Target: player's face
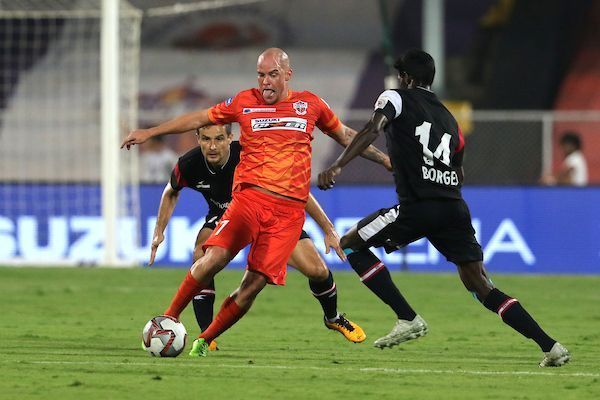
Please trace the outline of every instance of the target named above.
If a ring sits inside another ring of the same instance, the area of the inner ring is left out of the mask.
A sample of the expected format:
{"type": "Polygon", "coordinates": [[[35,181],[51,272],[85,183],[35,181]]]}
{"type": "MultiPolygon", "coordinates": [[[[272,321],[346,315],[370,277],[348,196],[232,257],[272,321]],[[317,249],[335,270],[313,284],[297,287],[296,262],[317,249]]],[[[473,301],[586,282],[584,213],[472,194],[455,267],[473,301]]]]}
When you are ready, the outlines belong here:
{"type": "Polygon", "coordinates": [[[223,165],[227,160],[229,155],[230,145],[232,141],[232,135],[228,135],[225,129],[221,126],[214,125],[204,129],[201,129],[199,133],[198,140],[202,152],[205,158],[210,165],[219,166],[223,165]]]}
{"type": "Polygon", "coordinates": [[[291,77],[292,71],[288,66],[281,65],[278,58],[270,55],[266,55],[259,58],[257,66],[258,84],[258,88],[262,95],[264,100],[268,104],[274,104],[286,98],[288,90],[288,82],[291,77]]]}

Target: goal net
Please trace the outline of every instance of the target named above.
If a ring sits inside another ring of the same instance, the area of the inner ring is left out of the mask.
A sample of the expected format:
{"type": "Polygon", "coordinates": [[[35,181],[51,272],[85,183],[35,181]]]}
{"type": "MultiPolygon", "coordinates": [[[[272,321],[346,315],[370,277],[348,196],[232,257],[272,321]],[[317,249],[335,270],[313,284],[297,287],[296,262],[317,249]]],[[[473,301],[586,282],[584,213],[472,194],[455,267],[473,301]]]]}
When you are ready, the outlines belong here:
{"type": "MultiPolygon", "coordinates": [[[[13,0],[0,3],[0,139],[0,263],[66,264],[101,263],[103,259],[103,235],[101,168],[101,82],[100,59],[102,2],[97,0],[13,0]]],[[[118,101],[120,137],[137,123],[137,86],[141,13],[125,1],[120,1],[118,26],[119,88],[118,101]]],[[[133,258],[125,249],[132,249],[139,240],[137,166],[135,154],[122,152],[115,162],[118,166],[117,213],[118,256],[121,261],[133,258]]]]}

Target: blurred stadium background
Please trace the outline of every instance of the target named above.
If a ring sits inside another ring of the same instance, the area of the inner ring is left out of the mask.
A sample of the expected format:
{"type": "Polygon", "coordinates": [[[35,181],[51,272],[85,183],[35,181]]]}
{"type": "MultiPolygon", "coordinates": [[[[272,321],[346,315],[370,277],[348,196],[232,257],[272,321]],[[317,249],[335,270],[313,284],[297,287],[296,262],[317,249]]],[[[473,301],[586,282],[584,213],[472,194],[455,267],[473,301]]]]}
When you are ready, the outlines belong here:
{"type": "MultiPolygon", "coordinates": [[[[162,143],[127,152],[117,150],[120,139],[133,127],[153,125],[184,112],[214,104],[255,85],[255,58],[265,47],[278,46],[289,52],[294,72],[291,88],[317,92],[347,124],[358,130],[364,124],[379,93],[390,83],[390,62],[407,48],[420,47],[431,52],[439,63],[436,90],[455,114],[467,136],[465,197],[471,206],[475,225],[492,271],[547,273],[600,273],[600,93],[600,2],[595,0],[568,1],[452,0],[346,0],[342,1],[226,0],[188,1],[150,0],[111,1],[118,6],[118,47],[111,57],[100,57],[104,16],[100,0],[16,0],[0,2],[0,264],[64,264],[139,265],[147,260],[157,205],[174,159],[196,144],[193,134],[169,137],[162,143]],[[557,141],[568,130],[579,132],[590,172],[587,188],[542,187],[540,177],[557,169],[563,159],[557,141]],[[148,176],[142,162],[160,150],[167,166],[148,176]],[[113,74],[102,84],[101,61],[113,62],[113,74]]],[[[395,203],[391,174],[362,160],[353,162],[340,177],[341,188],[325,193],[315,192],[340,232],[371,211],[395,203]]],[[[206,208],[199,194],[187,193],[180,201],[156,261],[162,265],[187,266],[206,208]]],[[[383,256],[391,267],[433,271],[453,269],[428,243],[419,241],[397,254],[383,256]]],[[[314,142],[313,177],[339,154],[341,148],[319,133],[314,142]]],[[[320,246],[320,232],[310,220],[306,226],[320,246]]],[[[332,266],[343,266],[333,257],[325,257],[332,266]]],[[[243,266],[243,254],[235,260],[243,266]]]]}

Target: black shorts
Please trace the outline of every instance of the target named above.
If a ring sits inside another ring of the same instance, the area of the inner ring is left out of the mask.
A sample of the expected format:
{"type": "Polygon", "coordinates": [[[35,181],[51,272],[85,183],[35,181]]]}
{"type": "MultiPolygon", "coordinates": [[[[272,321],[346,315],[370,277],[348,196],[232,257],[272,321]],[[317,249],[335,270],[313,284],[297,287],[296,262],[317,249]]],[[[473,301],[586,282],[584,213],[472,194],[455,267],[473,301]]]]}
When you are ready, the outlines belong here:
{"type": "Polygon", "coordinates": [[[472,226],[470,212],[464,200],[442,199],[432,199],[403,203],[387,209],[382,209],[362,219],[357,226],[359,235],[368,247],[384,247],[388,253],[424,237],[428,239],[437,250],[445,256],[447,260],[456,264],[474,261],[483,261],[482,249],[475,237],[475,232],[472,226]]]}
{"type": "Polygon", "coordinates": [[[301,233],[299,240],[307,239],[311,239],[309,235],[308,235],[306,231],[302,230],[301,233]]]}
{"type": "Polygon", "coordinates": [[[222,215],[222,213],[217,214],[213,213],[208,213],[210,214],[206,215],[205,222],[201,229],[203,229],[207,228],[213,230],[217,227],[216,226],[222,215]]]}

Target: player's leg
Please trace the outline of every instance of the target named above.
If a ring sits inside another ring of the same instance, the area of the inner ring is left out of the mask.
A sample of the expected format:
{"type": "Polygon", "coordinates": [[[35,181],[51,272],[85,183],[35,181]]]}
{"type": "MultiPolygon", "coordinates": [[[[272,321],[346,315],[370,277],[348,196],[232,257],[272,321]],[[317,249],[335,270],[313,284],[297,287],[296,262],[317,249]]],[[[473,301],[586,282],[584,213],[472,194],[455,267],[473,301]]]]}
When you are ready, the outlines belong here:
{"type": "MultiPolygon", "coordinates": [[[[256,295],[267,284],[285,285],[286,264],[300,235],[305,218],[304,209],[304,204],[291,200],[282,199],[251,189],[246,189],[234,194],[234,201],[238,198],[243,199],[244,211],[248,212],[248,229],[251,234],[252,244],[249,251],[247,268],[249,272],[245,277],[240,290],[226,300],[209,328],[195,341],[190,355],[206,355],[206,339],[213,339],[230,327],[241,318],[250,306],[256,295]]],[[[216,237],[220,231],[218,227],[206,243],[218,242],[216,237]]],[[[232,204],[225,213],[219,224],[223,224],[232,209],[232,204]]],[[[236,224],[232,218],[228,224],[236,224]]],[[[236,230],[229,230],[228,235],[236,230]]]]}
{"type": "Polygon", "coordinates": [[[504,293],[495,287],[488,278],[483,265],[481,261],[461,263],[458,267],[460,277],[467,290],[471,291],[487,309],[498,314],[503,322],[527,338],[534,340],[546,355],[540,366],[560,366],[569,361],[570,355],[566,348],[548,335],[525,309],[518,300],[504,293]]]}
{"type": "Polygon", "coordinates": [[[208,328],[202,332],[194,342],[191,350],[189,356],[206,356],[208,348],[208,344],[214,341],[217,337],[239,321],[250,308],[258,294],[267,285],[267,280],[265,276],[259,273],[247,270],[239,287],[230,296],[226,298],[214,319],[208,328]]]}
{"type": "Polygon", "coordinates": [[[228,264],[242,248],[246,246],[252,239],[253,233],[258,224],[255,217],[255,213],[251,211],[253,204],[243,195],[234,194],[233,200],[215,229],[204,244],[205,254],[193,264],[180,286],[165,314],[178,319],[180,314],[198,292],[208,287],[214,276],[228,264]]]}
{"type": "Polygon", "coordinates": [[[415,222],[410,220],[410,215],[400,209],[400,205],[391,208],[380,210],[366,217],[348,231],[341,239],[341,245],[348,257],[349,263],[359,276],[362,283],[367,287],[396,313],[398,320],[390,333],[374,342],[375,346],[380,348],[391,347],[400,343],[423,336],[427,333],[428,328],[426,323],[411,307],[394,283],[386,266],[368,248],[372,246],[377,247],[383,246],[391,240],[395,243],[406,244],[418,238],[418,234],[413,226],[415,222]]]}
{"type": "Polygon", "coordinates": [[[495,288],[488,276],[483,264],[483,254],[480,246],[475,237],[475,232],[471,224],[470,214],[467,205],[462,201],[443,203],[441,213],[445,218],[446,226],[438,230],[433,235],[429,236],[431,242],[447,259],[457,265],[460,278],[466,288],[488,309],[498,314],[505,323],[526,337],[534,340],[546,354],[541,366],[560,366],[569,360],[569,355],[567,350],[544,332],[537,323],[516,299],[495,288]]]}
{"type": "Polygon", "coordinates": [[[237,252],[233,253],[225,248],[214,246],[210,246],[206,251],[203,257],[194,263],[181,284],[170,305],[164,314],[178,319],[181,313],[197,293],[208,287],[214,276],[228,264],[235,256],[237,252]]]}
{"type": "MultiPolygon", "coordinates": [[[[213,317],[213,311],[215,296],[215,288],[214,279],[212,279],[208,286],[197,293],[194,297],[192,302],[196,320],[202,332],[211,324],[213,317]]],[[[198,234],[195,245],[194,254],[194,263],[204,255],[202,247],[214,229],[214,226],[208,226],[205,224],[198,234]]]]}
{"type": "Polygon", "coordinates": [[[358,325],[346,318],[343,314],[339,314],[337,310],[337,288],[332,274],[319,254],[312,241],[304,230],[290,257],[288,263],[308,278],[310,289],[313,295],[320,303],[324,313],[324,323],[327,328],[338,331],[344,335],[347,339],[353,342],[363,342],[366,338],[364,331],[358,325]]]}
{"type": "MultiPolygon", "coordinates": [[[[413,320],[416,314],[394,283],[388,270],[381,260],[370,251],[369,247],[373,246],[377,247],[383,244],[394,232],[394,224],[397,219],[397,207],[376,212],[366,217],[351,228],[341,239],[341,245],[348,257],[349,263],[359,276],[362,283],[366,286],[395,312],[398,318],[402,320],[413,320]]],[[[405,240],[407,244],[413,238],[405,240]]]]}
{"type": "Polygon", "coordinates": [[[337,316],[337,291],[333,276],[323,261],[310,238],[301,236],[290,257],[288,264],[295,268],[308,278],[310,288],[313,295],[320,303],[326,318],[334,320],[337,316]]]}

